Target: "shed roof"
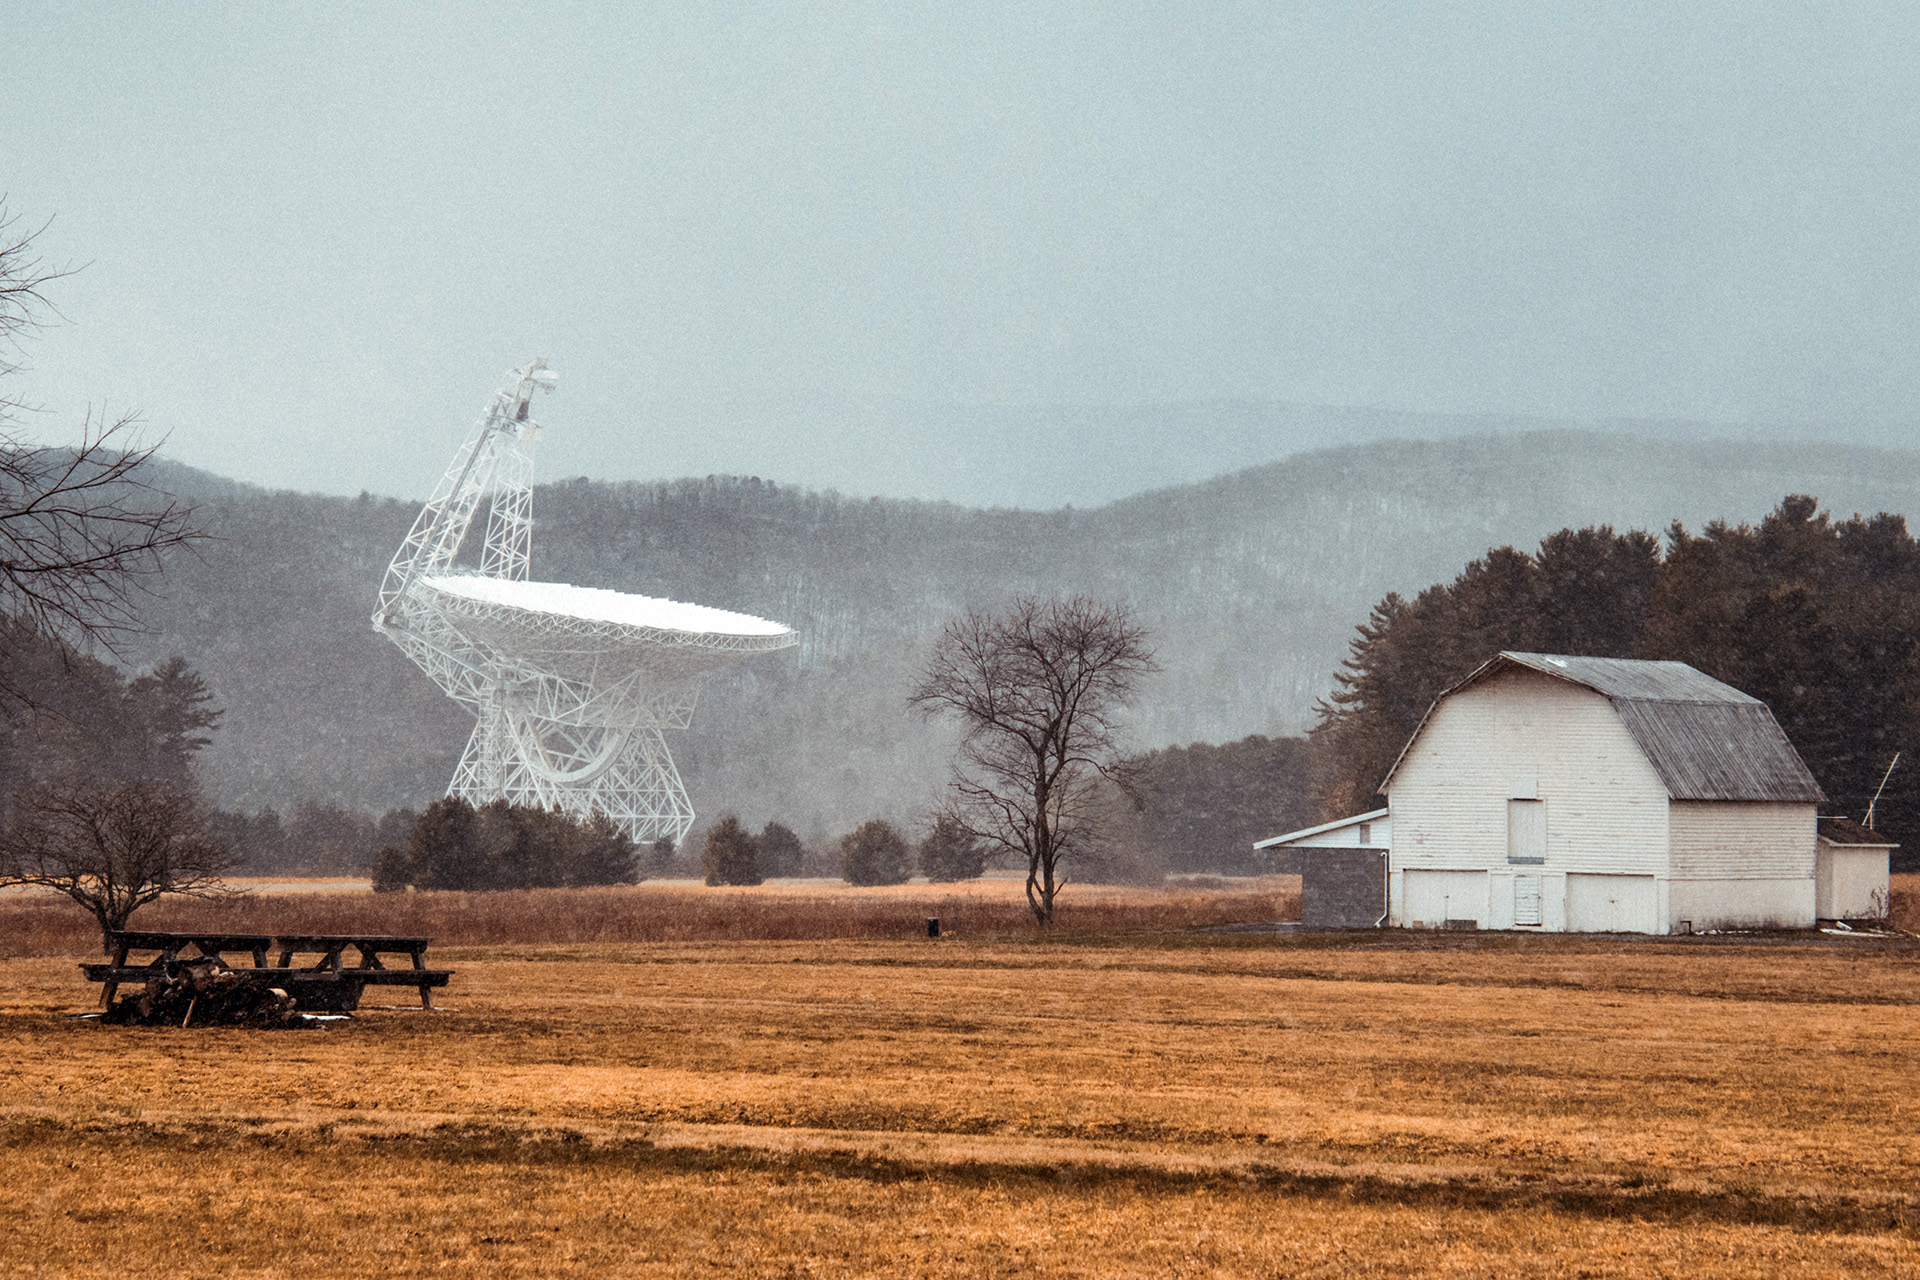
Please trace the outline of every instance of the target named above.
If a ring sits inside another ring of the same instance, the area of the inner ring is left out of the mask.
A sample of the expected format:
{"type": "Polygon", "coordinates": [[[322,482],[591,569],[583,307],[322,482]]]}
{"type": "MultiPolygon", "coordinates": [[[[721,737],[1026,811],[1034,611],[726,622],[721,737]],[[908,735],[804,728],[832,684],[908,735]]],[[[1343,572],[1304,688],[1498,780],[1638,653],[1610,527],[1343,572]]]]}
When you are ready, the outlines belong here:
{"type": "Polygon", "coordinates": [[[1898,843],[1850,818],[1821,816],[1816,820],[1819,838],[1836,845],[1889,848],[1899,848],[1898,843]]]}
{"type": "Polygon", "coordinates": [[[1579,685],[1607,697],[1673,799],[1811,803],[1826,797],[1764,703],[1684,663],[1502,651],[1436,698],[1381,784],[1383,791],[1441,701],[1501,673],[1524,669],[1579,685]]]}
{"type": "Polygon", "coordinates": [[[1256,850],[1263,850],[1270,847],[1283,846],[1291,842],[1366,822],[1370,822],[1388,818],[1390,813],[1389,808],[1381,808],[1287,833],[1257,842],[1252,846],[1256,850]]]}

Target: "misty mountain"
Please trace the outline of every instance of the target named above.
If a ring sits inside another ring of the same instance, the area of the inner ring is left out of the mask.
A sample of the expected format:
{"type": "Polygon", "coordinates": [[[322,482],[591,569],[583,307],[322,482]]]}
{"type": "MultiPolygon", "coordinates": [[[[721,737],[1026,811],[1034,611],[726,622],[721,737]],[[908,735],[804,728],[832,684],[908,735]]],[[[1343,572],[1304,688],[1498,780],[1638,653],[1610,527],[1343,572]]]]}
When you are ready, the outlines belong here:
{"type": "MultiPolygon", "coordinates": [[[[775,817],[808,834],[841,831],[870,816],[912,819],[943,785],[951,729],[922,721],[904,707],[919,662],[948,617],[1020,593],[1083,593],[1133,602],[1154,635],[1162,668],[1132,715],[1141,748],[1304,730],[1355,625],[1380,596],[1448,579],[1493,544],[1532,545],[1555,528],[1599,523],[1664,530],[1670,521],[1756,520],[1789,492],[1812,493],[1837,514],[1920,511],[1920,455],[1828,445],[1679,441],[1560,431],[1431,442],[1391,441],[1318,452],[1085,510],[1031,511],[839,496],[740,477],[611,484],[580,478],[541,486],[535,496],[534,576],[688,600],[777,618],[799,629],[798,648],[744,662],[710,682],[692,729],[671,739],[695,806],[707,818],[731,808],[753,827],[775,817]]],[[[170,464],[160,482],[196,502],[213,543],[175,562],[145,614],[155,630],[122,656],[134,663],[180,652],[204,675],[227,714],[201,764],[208,787],[226,807],[282,806],[312,796],[372,809],[421,804],[442,791],[472,722],[367,625],[380,575],[416,512],[414,503],[262,491],[170,464]]]]}

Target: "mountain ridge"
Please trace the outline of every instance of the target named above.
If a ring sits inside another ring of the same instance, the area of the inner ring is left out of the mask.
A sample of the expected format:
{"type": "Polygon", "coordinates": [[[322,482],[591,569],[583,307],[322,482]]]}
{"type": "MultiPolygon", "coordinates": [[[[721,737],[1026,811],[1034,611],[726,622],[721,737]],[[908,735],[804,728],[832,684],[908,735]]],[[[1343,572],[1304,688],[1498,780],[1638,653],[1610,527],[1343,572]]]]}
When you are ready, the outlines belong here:
{"type": "MultiPolygon", "coordinates": [[[[1328,687],[1354,627],[1381,596],[1449,579],[1491,545],[1531,546],[1557,528],[1599,523],[1664,531],[1672,521],[1756,520],[1789,492],[1814,492],[1835,513],[1920,512],[1920,454],[1871,446],[1667,440],[1563,430],[1337,446],[1088,508],[976,508],[940,500],[855,498],[743,476],[609,482],[572,478],[537,487],[534,576],[740,609],[796,625],[803,643],[790,654],[743,663],[712,682],[692,728],[672,743],[698,810],[831,832],[873,815],[912,818],[941,788],[951,730],[910,715],[904,696],[938,629],[955,613],[1022,593],[1081,593],[1130,601],[1156,636],[1164,670],[1132,711],[1141,748],[1301,731],[1328,687]]],[[[180,652],[207,676],[229,714],[203,764],[208,786],[228,806],[283,805],[310,795],[373,808],[419,803],[442,789],[471,722],[367,627],[379,576],[418,509],[415,503],[274,491],[167,462],[152,478],[197,503],[217,542],[172,564],[136,659],[180,652]]]]}

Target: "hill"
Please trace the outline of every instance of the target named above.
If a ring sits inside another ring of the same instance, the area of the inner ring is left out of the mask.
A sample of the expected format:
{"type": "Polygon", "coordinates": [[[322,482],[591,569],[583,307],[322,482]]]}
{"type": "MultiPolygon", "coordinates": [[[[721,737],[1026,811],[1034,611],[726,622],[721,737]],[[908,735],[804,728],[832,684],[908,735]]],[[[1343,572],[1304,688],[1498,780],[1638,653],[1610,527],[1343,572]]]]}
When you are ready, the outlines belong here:
{"type": "MultiPolygon", "coordinates": [[[[1556,528],[1597,523],[1648,528],[1757,519],[1789,492],[1811,492],[1836,513],[1920,510],[1920,455],[1819,444],[1693,442],[1557,431],[1430,442],[1394,441],[1323,451],[1086,510],[1029,511],[836,496],[742,477],[610,484],[580,478],[542,486],[536,494],[535,576],[686,599],[790,621],[803,637],[797,650],[745,663],[711,684],[693,727],[673,744],[696,807],[707,817],[732,808],[753,825],[775,816],[805,832],[838,831],[874,814],[910,818],[944,782],[946,731],[910,716],[903,701],[927,645],[954,612],[1022,592],[1080,592],[1133,601],[1154,633],[1164,669],[1134,714],[1141,747],[1303,730],[1356,624],[1380,596],[1446,579],[1493,544],[1531,545],[1556,528]]],[[[417,510],[413,503],[267,492],[170,464],[163,484],[196,502],[216,541],[197,557],[181,557],[146,613],[156,632],[125,655],[138,662],[178,651],[204,674],[228,712],[203,768],[222,804],[247,808],[316,796],[370,808],[421,803],[442,790],[471,723],[367,626],[378,577],[417,510]]]]}

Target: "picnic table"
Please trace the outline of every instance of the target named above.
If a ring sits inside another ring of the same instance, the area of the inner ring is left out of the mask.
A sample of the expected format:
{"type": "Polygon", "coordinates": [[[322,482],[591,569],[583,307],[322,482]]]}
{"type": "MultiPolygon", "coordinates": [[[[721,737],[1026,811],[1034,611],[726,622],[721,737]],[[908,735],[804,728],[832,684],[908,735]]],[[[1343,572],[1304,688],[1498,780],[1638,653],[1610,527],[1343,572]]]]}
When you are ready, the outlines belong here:
{"type": "Polygon", "coordinates": [[[302,1009],[355,1010],[366,985],[417,987],[423,1008],[432,1009],[432,988],[446,986],[454,971],[427,969],[424,954],[431,939],[419,937],[297,934],[269,935],[122,931],[107,935],[112,961],[79,965],[88,980],[103,984],[101,1007],[110,1007],[121,983],[144,983],[158,975],[173,976],[181,965],[210,962],[269,979],[272,985],[286,990],[302,1009]],[[387,968],[381,956],[408,956],[410,966],[387,968]],[[135,961],[132,952],[155,952],[151,960],[135,961]],[[252,962],[244,966],[230,963],[228,956],[243,956],[252,962]],[[349,964],[348,950],[359,953],[349,964]],[[270,953],[278,963],[268,964],[270,953]]]}

